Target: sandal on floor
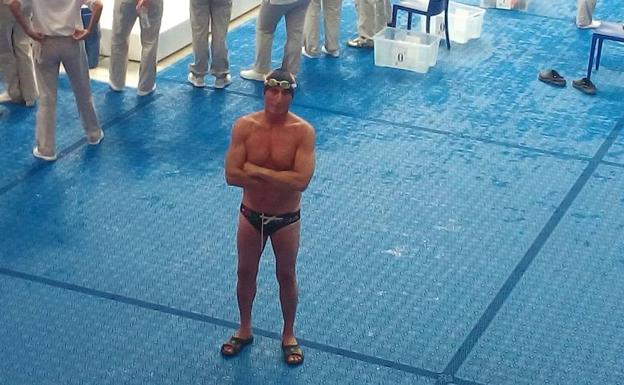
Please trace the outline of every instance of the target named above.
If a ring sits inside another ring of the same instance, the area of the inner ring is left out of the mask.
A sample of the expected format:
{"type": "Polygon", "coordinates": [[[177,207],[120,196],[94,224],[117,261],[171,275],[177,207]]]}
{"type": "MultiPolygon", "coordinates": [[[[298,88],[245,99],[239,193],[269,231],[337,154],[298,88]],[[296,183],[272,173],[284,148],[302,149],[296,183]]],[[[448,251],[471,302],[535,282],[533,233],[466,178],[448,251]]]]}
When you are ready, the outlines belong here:
{"type": "Polygon", "coordinates": [[[221,347],[221,354],[228,357],[232,357],[237,355],[246,346],[252,343],[254,338],[251,336],[247,338],[242,338],[231,336],[228,341],[225,342],[221,347]]]}
{"type": "Polygon", "coordinates": [[[595,86],[591,81],[591,80],[587,78],[583,78],[578,80],[573,80],[573,87],[588,95],[595,95],[597,90],[595,86]]]}
{"type": "Polygon", "coordinates": [[[304,360],[303,352],[299,344],[295,344],[291,345],[282,345],[282,349],[284,361],[290,366],[296,366],[302,364],[304,360]],[[293,359],[297,357],[300,359],[293,359]]]}
{"type": "Polygon", "coordinates": [[[538,75],[538,79],[543,82],[557,87],[566,87],[566,82],[565,78],[560,75],[557,71],[551,69],[551,70],[540,71],[538,75]]]}

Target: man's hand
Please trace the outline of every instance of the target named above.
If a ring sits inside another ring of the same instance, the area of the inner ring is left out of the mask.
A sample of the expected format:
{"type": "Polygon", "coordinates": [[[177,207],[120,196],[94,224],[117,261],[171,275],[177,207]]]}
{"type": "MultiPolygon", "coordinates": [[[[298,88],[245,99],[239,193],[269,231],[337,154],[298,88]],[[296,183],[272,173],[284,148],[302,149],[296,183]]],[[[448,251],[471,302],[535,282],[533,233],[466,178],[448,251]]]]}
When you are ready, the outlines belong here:
{"type": "Polygon", "coordinates": [[[86,29],[76,28],[72,36],[74,40],[81,40],[85,39],[90,32],[88,29],[86,29]]]}
{"type": "Polygon", "coordinates": [[[249,162],[245,162],[244,166],[243,167],[243,171],[249,176],[254,178],[258,178],[262,177],[264,169],[264,168],[261,167],[249,162]]]}
{"type": "Polygon", "coordinates": [[[136,8],[137,12],[143,7],[149,7],[150,0],[137,0],[136,4],[136,8]]]}
{"type": "Polygon", "coordinates": [[[31,38],[36,41],[40,41],[44,39],[45,37],[46,36],[39,32],[29,28],[29,29],[25,31],[27,35],[31,38]]]}

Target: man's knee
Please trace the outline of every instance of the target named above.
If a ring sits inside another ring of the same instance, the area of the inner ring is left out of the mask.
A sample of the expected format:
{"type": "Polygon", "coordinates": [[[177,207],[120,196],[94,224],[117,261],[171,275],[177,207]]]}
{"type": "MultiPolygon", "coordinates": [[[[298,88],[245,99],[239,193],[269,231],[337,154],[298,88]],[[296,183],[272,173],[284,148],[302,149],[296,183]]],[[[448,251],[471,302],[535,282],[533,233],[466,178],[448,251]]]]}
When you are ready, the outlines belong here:
{"type": "Polygon", "coordinates": [[[277,279],[280,286],[284,286],[288,287],[292,286],[296,284],[296,274],[294,269],[288,268],[281,268],[283,269],[277,268],[276,273],[277,279]]]}
{"type": "Polygon", "coordinates": [[[239,281],[248,283],[250,282],[254,282],[256,278],[257,274],[257,269],[250,266],[239,266],[237,272],[237,274],[239,281]]]}

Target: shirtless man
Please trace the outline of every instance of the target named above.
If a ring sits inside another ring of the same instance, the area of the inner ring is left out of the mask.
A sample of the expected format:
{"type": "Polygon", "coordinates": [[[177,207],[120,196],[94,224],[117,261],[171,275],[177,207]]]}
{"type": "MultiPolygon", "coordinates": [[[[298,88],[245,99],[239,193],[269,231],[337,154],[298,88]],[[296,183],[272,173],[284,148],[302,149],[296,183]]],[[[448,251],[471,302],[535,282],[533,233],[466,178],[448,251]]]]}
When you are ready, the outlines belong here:
{"type": "Polygon", "coordinates": [[[240,211],[237,237],[238,267],[237,295],[240,315],[240,327],[229,340],[222,345],[221,353],[226,356],[234,356],[253,341],[251,321],[252,306],[256,291],[256,280],[260,258],[266,242],[270,237],[276,260],[276,273],[280,288],[280,299],[284,323],[282,334],[282,348],[284,359],[289,366],[303,363],[303,353],[295,338],[294,325],[298,296],[295,264],[299,246],[300,232],[300,205],[301,195],[308,185],[313,174],[315,163],[314,148],[315,136],[313,126],[289,111],[296,84],[293,75],[280,69],[267,74],[264,84],[264,110],[245,115],[236,121],[233,128],[231,144],[226,156],[225,169],[227,184],[243,187],[243,196],[240,211]]]}

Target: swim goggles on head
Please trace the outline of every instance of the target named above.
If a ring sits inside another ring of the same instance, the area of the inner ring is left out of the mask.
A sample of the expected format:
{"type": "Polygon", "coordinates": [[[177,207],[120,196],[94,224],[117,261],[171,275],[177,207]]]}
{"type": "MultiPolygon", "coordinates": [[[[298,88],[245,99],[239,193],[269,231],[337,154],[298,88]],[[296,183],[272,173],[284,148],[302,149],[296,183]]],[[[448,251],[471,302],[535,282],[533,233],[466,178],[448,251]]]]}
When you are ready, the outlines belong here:
{"type": "Polygon", "coordinates": [[[284,80],[280,81],[273,78],[271,78],[265,80],[264,84],[269,87],[274,87],[278,86],[283,89],[286,90],[293,89],[297,87],[296,83],[292,83],[286,80],[284,80]]]}

